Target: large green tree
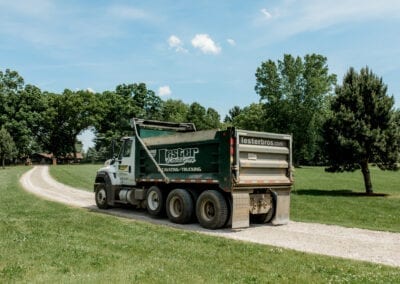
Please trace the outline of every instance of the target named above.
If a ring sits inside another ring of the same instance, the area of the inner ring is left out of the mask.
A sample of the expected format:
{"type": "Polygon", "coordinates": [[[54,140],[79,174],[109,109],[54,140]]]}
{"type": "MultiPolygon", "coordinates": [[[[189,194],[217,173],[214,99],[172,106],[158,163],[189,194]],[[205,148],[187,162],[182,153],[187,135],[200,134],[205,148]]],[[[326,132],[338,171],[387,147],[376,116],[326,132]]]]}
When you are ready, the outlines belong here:
{"type": "Polygon", "coordinates": [[[194,102],[189,106],[189,110],[186,118],[187,122],[190,122],[195,124],[197,130],[203,130],[208,129],[219,128],[221,125],[220,121],[220,117],[217,111],[212,108],[207,109],[203,106],[196,102],[194,102]]]}
{"type": "Polygon", "coordinates": [[[359,73],[352,68],[349,69],[343,80],[342,85],[336,87],[336,95],[333,99],[331,106],[332,116],[324,123],[324,135],[326,143],[326,151],[330,166],[329,171],[351,171],[360,167],[364,178],[366,194],[372,194],[373,190],[369,168],[369,163],[376,163],[382,170],[392,170],[397,169],[397,163],[399,159],[400,141],[400,132],[398,118],[393,109],[394,103],[393,97],[387,95],[387,85],[367,67],[362,69],[359,73]]]}
{"type": "Polygon", "coordinates": [[[233,124],[235,117],[236,117],[242,112],[242,108],[241,110],[240,106],[235,106],[229,110],[228,115],[226,115],[224,119],[224,123],[233,124]]]}
{"type": "Polygon", "coordinates": [[[163,103],[161,99],[155,95],[154,91],[148,89],[145,83],[135,83],[133,84],[124,84],[118,85],[114,91],[107,91],[97,95],[97,99],[101,108],[99,112],[100,116],[96,128],[96,150],[100,153],[105,153],[106,157],[102,158],[109,158],[111,155],[111,148],[112,140],[118,139],[123,136],[132,134],[132,129],[130,125],[130,121],[133,117],[151,119],[161,119],[163,103]]]}
{"type": "Polygon", "coordinates": [[[45,105],[43,99],[42,94],[40,89],[32,85],[24,85],[24,80],[18,73],[7,69],[4,73],[0,72],[0,125],[3,125],[11,135],[16,145],[18,157],[23,157],[28,156],[33,152],[38,150],[38,146],[36,140],[38,134],[38,130],[43,118],[42,113],[45,109],[45,105]]]}
{"type": "MultiPolygon", "coordinates": [[[[154,91],[148,89],[145,83],[136,83],[132,84],[121,84],[116,87],[116,94],[121,96],[126,99],[126,103],[132,108],[132,114],[136,117],[140,118],[153,119],[161,119],[161,114],[162,102],[161,98],[156,95],[154,91]]],[[[133,117],[129,117],[128,120],[132,118],[133,117]]]]}
{"type": "Polygon", "coordinates": [[[1,127],[0,132],[0,159],[3,170],[5,167],[5,160],[14,158],[16,153],[16,149],[15,144],[11,136],[8,132],[4,127],[1,127]]]}
{"type": "Polygon", "coordinates": [[[61,94],[45,93],[46,105],[46,109],[42,115],[44,119],[40,129],[38,133],[40,134],[38,138],[44,150],[53,153],[56,157],[72,153],[75,155],[77,151],[76,147],[77,137],[84,130],[92,126],[96,126],[99,120],[100,114],[100,106],[94,94],[88,91],[82,90],[74,92],[67,89],[61,94]]]}
{"type": "Polygon", "coordinates": [[[247,106],[245,107],[238,113],[237,114],[234,108],[233,110],[235,111],[233,116],[231,112],[230,114],[232,118],[232,124],[241,129],[251,130],[258,131],[264,131],[265,129],[265,122],[262,118],[261,120],[259,115],[263,113],[263,104],[259,103],[254,103],[247,106]]]}
{"type": "Polygon", "coordinates": [[[318,138],[326,109],[326,99],[336,81],[336,76],[329,73],[326,57],[316,54],[306,55],[303,59],[285,53],[284,58],[276,63],[271,60],[264,62],[257,68],[256,75],[256,83],[255,90],[260,97],[260,102],[263,103],[263,111],[259,116],[259,120],[264,121],[265,126],[263,130],[273,132],[289,133],[293,134],[294,159],[295,164],[299,164],[312,161],[317,150],[318,144],[318,138]]]}
{"type": "Polygon", "coordinates": [[[69,146],[72,150],[75,156],[77,151],[75,147],[77,140],[77,136],[85,130],[90,127],[95,127],[100,119],[101,115],[101,107],[96,98],[95,94],[87,90],[81,90],[74,92],[70,90],[66,89],[62,95],[62,102],[64,110],[65,119],[64,127],[68,135],[65,140],[69,146]]]}
{"type": "Polygon", "coordinates": [[[189,106],[181,101],[182,100],[177,100],[169,99],[163,103],[163,106],[161,112],[161,119],[165,121],[176,122],[183,123],[181,122],[186,122],[187,117],[189,110],[189,106]]]}
{"type": "Polygon", "coordinates": [[[69,134],[67,130],[68,113],[66,111],[64,105],[65,99],[62,95],[58,94],[44,92],[43,94],[46,104],[46,110],[42,114],[44,119],[39,130],[39,135],[38,139],[41,146],[43,150],[53,154],[55,157],[59,156],[64,155],[73,151],[73,149],[67,141],[67,137],[69,134]]]}

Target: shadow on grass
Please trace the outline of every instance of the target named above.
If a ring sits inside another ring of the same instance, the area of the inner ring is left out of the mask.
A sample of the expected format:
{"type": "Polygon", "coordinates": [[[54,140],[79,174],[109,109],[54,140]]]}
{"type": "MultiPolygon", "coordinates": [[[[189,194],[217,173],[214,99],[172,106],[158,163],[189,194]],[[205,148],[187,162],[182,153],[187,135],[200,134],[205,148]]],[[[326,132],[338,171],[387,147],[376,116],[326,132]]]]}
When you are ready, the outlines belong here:
{"type": "Polygon", "coordinates": [[[293,194],[301,195],[318,196],[333,196],[338,197],[336,196],[349,197],[384,197],[388,196],[388,194],[382,193],[377,193],[367,194],[364,192],[356,192],[349,190],[331,190],[311,189],[300,189],[292,191],[293,194]]]}

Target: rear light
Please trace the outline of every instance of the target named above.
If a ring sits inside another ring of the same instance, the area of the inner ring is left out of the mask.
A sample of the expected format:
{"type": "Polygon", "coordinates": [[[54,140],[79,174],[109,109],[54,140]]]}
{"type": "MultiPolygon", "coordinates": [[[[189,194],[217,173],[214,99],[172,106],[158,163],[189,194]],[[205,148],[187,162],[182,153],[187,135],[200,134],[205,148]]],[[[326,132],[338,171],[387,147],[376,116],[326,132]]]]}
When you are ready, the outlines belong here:
{"type": "Polygon", "coordinates": [[[234,161],[235,147],[235,138],[231,137],[230,140],[230,161],[232,165],[234,161]]]}

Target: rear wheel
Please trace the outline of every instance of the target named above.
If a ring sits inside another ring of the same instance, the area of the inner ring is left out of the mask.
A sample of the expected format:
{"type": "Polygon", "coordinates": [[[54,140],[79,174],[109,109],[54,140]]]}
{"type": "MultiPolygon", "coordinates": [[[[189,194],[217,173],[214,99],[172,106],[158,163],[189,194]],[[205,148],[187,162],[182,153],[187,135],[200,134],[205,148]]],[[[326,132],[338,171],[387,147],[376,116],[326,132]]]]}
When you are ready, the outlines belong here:
{"type": "Polygon", "coordinates": [[[250,217],[250,221],[253,223],[262,224],[271,222],[274,216],[275,216],[276,206],[276,197],[274,193],[272,191],[271,193],[272,198],[271,203],[271,208],[267,213],[263,214],[251,214],[250,217]]]}
{"type": "Polygon", "coordinates": [[[103,183],[99,184],[98,184],[95,191],[95,199],[97,207],[101,209],[105,209],[109,208],[109,205],[107,203],[107,194],[106,185],[103,183]]]}
{"type": "Polygon", "coordinates": [[[273,206],[268,212],[269,213],[261,214],[256,214],[258,215],[252,214],[250,215],[250,219],[252,223],[260,224],[267,223],[271,222],[271,221],[274,216],[275,210],[273,206]]]}
{"type": "Polygon", "coordinates": [[[159,216],[163,215],[164,211],[165,204],[164,203],[164,198],[162,193],[160,189],[156,186],[153,186],[148,189],[146,197],[147,206],[147,210],[150,215],[155,216],[159,216]]]}
{"type": "Polygon", "coordinates": [[[168,217],[172,222],[182,224],[188,223],[192,220],[194,213],[194,205],[193,200],[190,193],[183,189],[175,189],[169,193],[166,204],[166,210],[168,217]]]}
{"type": "Polygon", "coordinates": [[[201,226],[208,229],[217,229],[222,227],[226,222],[228,218],[228,208],[227,203],[223,195],[219,192],[215,190],[209,190],[203,192],[199,197],[196,204],[196,214],[198,219],[201,226]]]}

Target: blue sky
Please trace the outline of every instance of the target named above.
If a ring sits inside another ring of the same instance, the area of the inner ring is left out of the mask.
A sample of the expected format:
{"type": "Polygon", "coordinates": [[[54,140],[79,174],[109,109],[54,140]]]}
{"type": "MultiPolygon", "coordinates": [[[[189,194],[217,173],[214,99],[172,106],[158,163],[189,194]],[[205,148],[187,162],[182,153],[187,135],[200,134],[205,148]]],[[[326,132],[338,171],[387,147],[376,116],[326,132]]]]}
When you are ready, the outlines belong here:
{"type": "Polygon", "coordinates": [[[214,107],[221,115],[221,119],[235,104],[243,107],[259,99],[254,91],[255,81],[254,73],[262,61],[282,59],[284,53],[302,56],[311,53],[318,53],[327,57],[330,71],[338,75],[339,84],[350,65],[358,69],[367,65],[388,84],[390,94],[395,96],[396,108],[400,106],[400,0],[343,0],[227,1],[59,1],[40,0],[22,1],[18,0],[8,1],[0,0],[0,69],[10,68],[19,72],[27,82],[47,91],[60,92],[64,89],[91,89],[97,92],[114,89],[117,84],[143,82],[164,98],[180,99],[187,103],[197,101],[207,107],[214,107]]]}

